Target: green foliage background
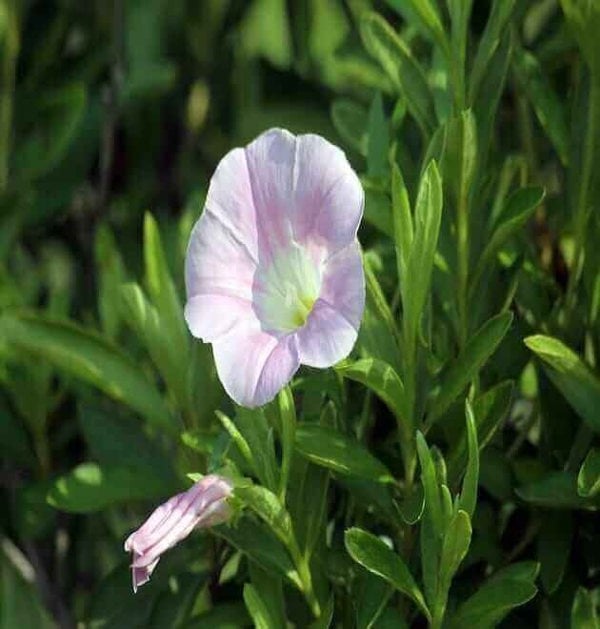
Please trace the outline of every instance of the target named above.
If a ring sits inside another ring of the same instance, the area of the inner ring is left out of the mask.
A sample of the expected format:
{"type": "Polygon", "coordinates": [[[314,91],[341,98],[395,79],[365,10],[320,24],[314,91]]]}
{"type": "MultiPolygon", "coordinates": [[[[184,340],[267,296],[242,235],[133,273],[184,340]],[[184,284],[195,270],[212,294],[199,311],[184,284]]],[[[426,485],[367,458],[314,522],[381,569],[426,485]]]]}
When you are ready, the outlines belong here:
{"type": "Polygon", "coordinates": [[[0,628],[85,627],[372,627],[596,627],[600,562],[600,376],[597,371],[600,347],[600,4],[595,0],[116,0],[0,0],[0,628]],[[191,339],[182,317],[184,250],[215,166],[224,153],[274,126],[321,134],[345,149],[366,190],[365,219],[360,231],[367,285],[367,306],[357,346],[349,359],[327,371],[304,369],[273,403],[253,412],[234,406],[222,393],[209,348],[191,339]],[[123,541],[159,501],[189,486],[190,479],[213,470],[236,478],[233,522],[195,535],[163,557],[150,583],[133,596],[123,541]]]}

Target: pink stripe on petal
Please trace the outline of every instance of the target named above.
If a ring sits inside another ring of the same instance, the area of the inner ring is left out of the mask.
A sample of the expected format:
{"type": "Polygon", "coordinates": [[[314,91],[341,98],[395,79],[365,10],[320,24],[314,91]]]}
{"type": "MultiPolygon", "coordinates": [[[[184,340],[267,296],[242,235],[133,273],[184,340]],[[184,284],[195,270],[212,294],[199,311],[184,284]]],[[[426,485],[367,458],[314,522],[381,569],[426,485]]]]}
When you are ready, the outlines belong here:
{"type": "Polygon", "coordinates": [[[256,216],[259,263],[266,263],[279,251],[289,246],[293,238],[292,226],[290,221],[293,203],[293,192],[295,184],[296,137],[283,129],[272,129],[262,134],[245,148],[248,175],[256,216]]]}
{"type": "Polygon", "coordinates": [[[343,151],[318,135],[308,134],[297,136],[298,147],[296,168],[298,173],[294,199],[293,228],[296,240],[306,246],[318,244],[331,254],[353,242],[363,213],[364,195],[360,181],[350,166],[343,151]]]}

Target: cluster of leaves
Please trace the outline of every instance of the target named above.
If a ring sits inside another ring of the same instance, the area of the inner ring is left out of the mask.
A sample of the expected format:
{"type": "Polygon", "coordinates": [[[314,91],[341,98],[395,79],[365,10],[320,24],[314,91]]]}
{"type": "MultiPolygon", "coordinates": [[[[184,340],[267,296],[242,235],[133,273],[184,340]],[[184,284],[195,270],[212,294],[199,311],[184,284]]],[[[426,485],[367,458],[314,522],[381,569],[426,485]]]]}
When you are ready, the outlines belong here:
{"type": "Polygon", "coordinates": [[[491,0],[384,0],[120,1],[0,0],[0,437],[1,469],[0,628],[61,626],[122,627],[318,627],[493,626],[596,627],[600,558],[596,511],[600,505],[600,374],[600,251],[600,171],[600,5],[593,0],[491,0]],[[186,244],[214,165],[226,150],[272,125],[321,133],[344,146],[363,183],[367,202],[361,231],[368,304],[353,356],[329,371],[303,370],[273,403],[254,411],[235,407],[223,394],[208,347],[192,340],[183,321],[182,267],[186,244]],[[233,522],[193,537],[164,557],[149,583],[134,597],[122,542],[157,502],[188,486],[197,475],[217,471],[235,479],[233,522]]]}

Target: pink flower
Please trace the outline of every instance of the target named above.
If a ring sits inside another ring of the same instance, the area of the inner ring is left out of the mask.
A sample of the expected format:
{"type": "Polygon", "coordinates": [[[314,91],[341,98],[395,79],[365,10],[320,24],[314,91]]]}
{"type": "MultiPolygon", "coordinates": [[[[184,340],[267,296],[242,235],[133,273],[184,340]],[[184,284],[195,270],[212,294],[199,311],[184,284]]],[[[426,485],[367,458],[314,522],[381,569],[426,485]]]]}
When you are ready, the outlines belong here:
{"type": "Polygon", "coordinates": [[[132,533],[127,539],[124,546],[125,550],[133,553],[132,569],[133,587],[135,593],[137,588],[149,581],[151,575],[163,553],[184,539],[197,527],[206,528],[226,521],[230,516],[230,509],[226,500],[232,491],[232,485],[228,480],[216,475],[209,475],[193,485],[190,489],[171,498],[155,510],[141,527],[132,533]]]}
{"type": "Polygon", "coordinates": [[[212,344],[218,375],[227,393],[240,405],[255,407],[270,401],[293,376],[301,364],[321,368],[328,367],[346,357],[355,343],[364,307],[365,291],[361,256],[356,234],[363,210],[364,196],[360,182],[341,150],[318,135],[294,135],[282,129],[272,129],[262,134],[246,147],[233,149],[221,161],[212,177],[203,214],[192,231],[186,257],[186,284],[188,300],[185,309],[186,321],[193,335],[212,344]]]}

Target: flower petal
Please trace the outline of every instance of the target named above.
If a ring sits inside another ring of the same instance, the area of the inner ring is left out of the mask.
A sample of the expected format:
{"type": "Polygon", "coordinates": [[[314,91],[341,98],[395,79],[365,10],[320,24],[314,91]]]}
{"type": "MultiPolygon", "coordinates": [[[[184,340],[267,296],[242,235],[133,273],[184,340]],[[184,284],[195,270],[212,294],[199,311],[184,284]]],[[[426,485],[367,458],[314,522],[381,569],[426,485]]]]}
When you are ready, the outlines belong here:
{"type": "Polygon", "coordinates": [[[263,405],[274,398],[277,393],[292,377],[299,367],[299,361],[294,335],[279,337],[257,328],[251,329],[247,326],[237,326],[231,332],[217,340],[213,345],[214,357],[219,377],[229,396],[240,405],[252,408],[263,405]]]}
{"type": "Polygon", "coordinates": [[[342,314],[336,310],[327,302],[320,299],[315,303],[305,325],[296,332],[300,362],[311,367],[324,368],[331,366],[348,356],[357,338],[357,328],[342,314]]]}
{"type": "Polygon", "coordinates": [[[291,220],[294,204],[296,137],[287,131],[280,129],[271,129],[262,134],[245,148],[248,178],[251,189],[257,227],[257,239],[259,263],[267,264],[280,250],[289,247],[293,238],[291,220]]]}
{"type": "Polygon", "coordinates": [[[298,243],[322,247],[330,254],[353,242],[363,213],[364,195],[359,179],[351,167],[343,151],[318,135],[309,134],[297,136],[296,171],[293,223],[294,237],[298,243]]]}
{"type": "Polygon", "coordinates": [[[365,281],[359,242],[355,239],[350,245],[339,251],[329,258],[325,264],[320,293],[320,298],[328,303],[338,312],[357,330],[360,326],[365,304],[365,281]]]}
{"type": "Polygon", "coordinates": [[[235,326],[249,320],[255,320],[256,316],[251,302],[239,297],[215,294],[196,294],[187,301],[184,313],[187,324],[193,336],[199,338],[205,342],[213,342],[228,332],[235,326]]]}
{"type": "Polygon", "coordinates": [[[205,212],[209,213],[222,224],[225,229],[234,236],[237,241],[245,247],[249,255],[257,262],[259,257],[258,248],[257,223],[253,192],[249,174],[246,153],[244,148],[237,148],[232,150],[223,157],[212,176],[205,204],[205,212]]]}
{"type": "Polygon", "coordinates": [[[215,294],[228,295],[250,300],[252,295],[252,283],[256,265],[247,248],[236,238],[235,234],[210,212],[205,211],[197,222],[192,231],[186,254],[185,269],[186,290],[188,298],[201,294],[215,294]]]}

